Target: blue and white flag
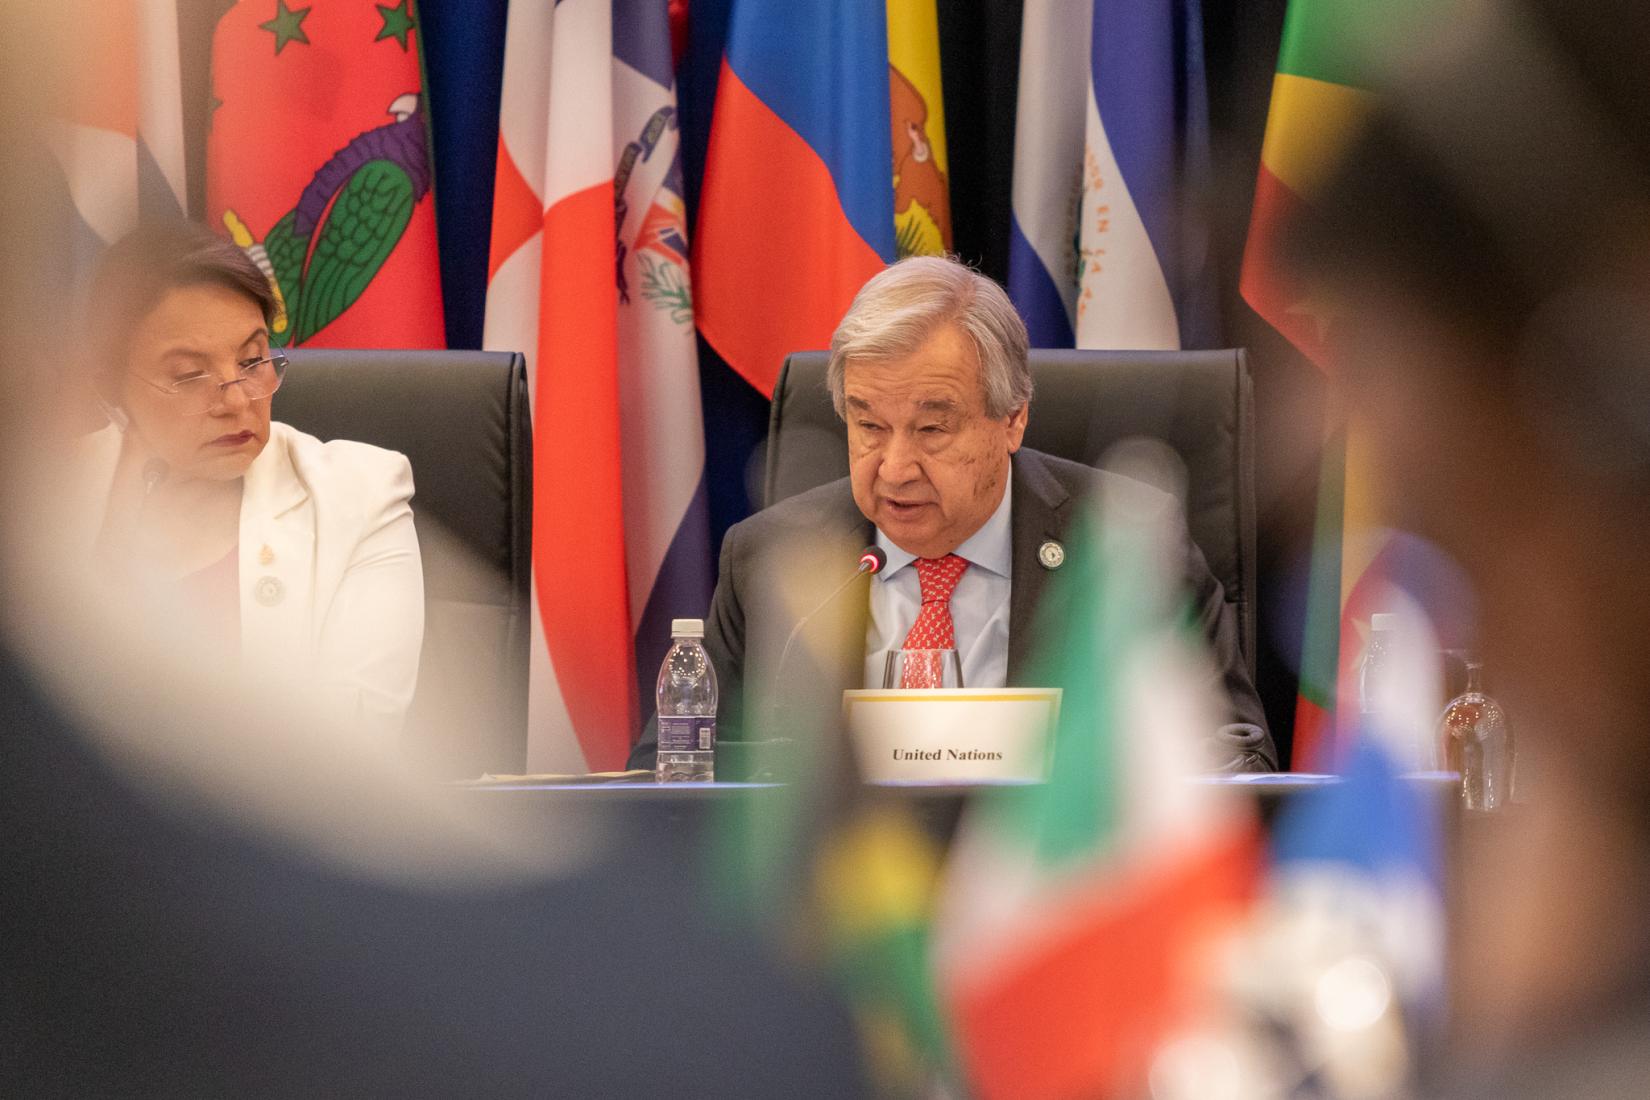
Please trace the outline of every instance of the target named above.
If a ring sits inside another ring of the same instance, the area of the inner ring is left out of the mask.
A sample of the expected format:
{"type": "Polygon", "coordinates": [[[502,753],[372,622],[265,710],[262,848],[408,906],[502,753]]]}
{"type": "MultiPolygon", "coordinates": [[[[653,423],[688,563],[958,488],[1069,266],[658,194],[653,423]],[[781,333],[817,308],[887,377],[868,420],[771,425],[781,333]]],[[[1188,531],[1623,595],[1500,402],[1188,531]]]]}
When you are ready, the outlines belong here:
{"type": "Polygon", "coordinates": [[[1032,346],[1126,349],[1210,346],[1217,338],[1207,227],[1201,206],[1208,167],[1208,130],[1199,0],[1027,0],[1024,10],[1017,112],[1008,288],[1029,327],[1032,346]]]}

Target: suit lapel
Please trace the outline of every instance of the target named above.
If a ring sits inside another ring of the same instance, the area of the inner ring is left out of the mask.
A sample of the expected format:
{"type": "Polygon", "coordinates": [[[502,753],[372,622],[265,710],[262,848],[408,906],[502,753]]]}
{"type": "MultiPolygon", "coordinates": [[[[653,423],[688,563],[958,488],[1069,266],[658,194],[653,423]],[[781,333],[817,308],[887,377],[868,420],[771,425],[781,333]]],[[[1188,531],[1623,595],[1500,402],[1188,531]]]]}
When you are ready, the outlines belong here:
{"type": "Polygon", "coordinates": [[[246,473],[241,512],[239,558],[243,652],[249,668],[289,666],[296,656],[310,651],[309,628],[314,586],[315,538],[314,509],[302,507],[309,499],[308,490],[296,471],[287,441],[278,424],[272,427],[270,441],[246,473]]]}
{"type": "Polygon", "coordinates": [[[1008,673],[1009,685],[1018,685],[1030,652],[1036,610],[1051,572],[1039,560],[1039,549],[1050,540],[1064,548],[1072,498],[1036,453],[1022,449],[1013,459],[1014,493],[1011,514],[1013,552],[1011,582],[1008,673]]]}

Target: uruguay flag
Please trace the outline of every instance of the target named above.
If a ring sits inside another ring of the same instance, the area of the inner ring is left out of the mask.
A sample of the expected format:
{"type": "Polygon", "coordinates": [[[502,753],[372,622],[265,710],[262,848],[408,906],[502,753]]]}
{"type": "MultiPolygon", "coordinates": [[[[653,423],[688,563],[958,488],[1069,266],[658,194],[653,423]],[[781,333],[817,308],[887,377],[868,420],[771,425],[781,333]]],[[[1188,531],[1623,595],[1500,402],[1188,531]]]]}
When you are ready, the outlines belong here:
{"type": "Polygon", "coordinates": [[[696,305],[700,330],[725,361],[766,396],[771,393],[784,357],[794,351],[824,347],[861,284],[895,258],[887,14],[884,0],[735,0],[716,97],[695,232],[696,305]]]}
{"type": "Polygon", "coordinates": [[[484,343],[490,349],[523,350],[529,355],[534,417],[534,651],[529,704],[529,771],[573,772],[622,768],[666,646],[670,616],[703,614],[711,576],[703,478],[704,452],[672,61],[665,4],[657,0],[516,0],[509,8],[484,343]]]}
{"type": "Polygon", "coordinates": [[[1029,327],[1032,346],[1127,349],[1211,346],[1218,337],[1202,195],[1208,171],[1208,128],[1199,0],[1027,0],[1024,8],[1014,161],[1008,289],[1029,327]]]}

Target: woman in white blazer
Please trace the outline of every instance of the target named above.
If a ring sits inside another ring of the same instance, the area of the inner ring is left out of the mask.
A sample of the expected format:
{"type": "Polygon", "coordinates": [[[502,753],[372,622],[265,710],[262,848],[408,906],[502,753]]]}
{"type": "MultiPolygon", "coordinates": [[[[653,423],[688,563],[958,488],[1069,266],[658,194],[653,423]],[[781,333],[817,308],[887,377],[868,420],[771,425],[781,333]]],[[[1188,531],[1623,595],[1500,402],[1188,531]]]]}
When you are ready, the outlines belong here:
{"type": "Polygon", "coordinates": [[[97,385],[112,423],[87,441],[86,468],[103,504],[94,542],[98,571],[164,607],[177,606],[178,620],[200,643],[208,669],[237,653],[240,668],[255,676],[298,683],[333,716],[373,731],[398,731],[414,692],[423,630],[424,598],[418,542],[410,504],[414,489],[409,462],[398,453],[351,441],[324,442],[271,419],[271,400],[285,372],[286,357],[269,343],[286,321],[269,282],[245,251],[199,227],[182,223],[138,230],[106,252],[91,292],[97,385]]]}

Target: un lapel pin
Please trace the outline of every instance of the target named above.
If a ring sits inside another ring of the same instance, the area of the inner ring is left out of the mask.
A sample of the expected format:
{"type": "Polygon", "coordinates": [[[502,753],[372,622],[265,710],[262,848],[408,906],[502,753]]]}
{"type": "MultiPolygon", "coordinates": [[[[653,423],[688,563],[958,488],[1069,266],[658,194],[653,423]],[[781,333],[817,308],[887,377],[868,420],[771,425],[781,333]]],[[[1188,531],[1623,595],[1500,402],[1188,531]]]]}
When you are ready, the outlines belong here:
{"type": "Polygon", "coordinates": [[[1042,543],[1038,550],[1038,560],[1044,568],[1051,571],[1059,568],[1065,560],[1065,551],[1062,545],[1058,541],[1050,539],[1042,543]]]}

